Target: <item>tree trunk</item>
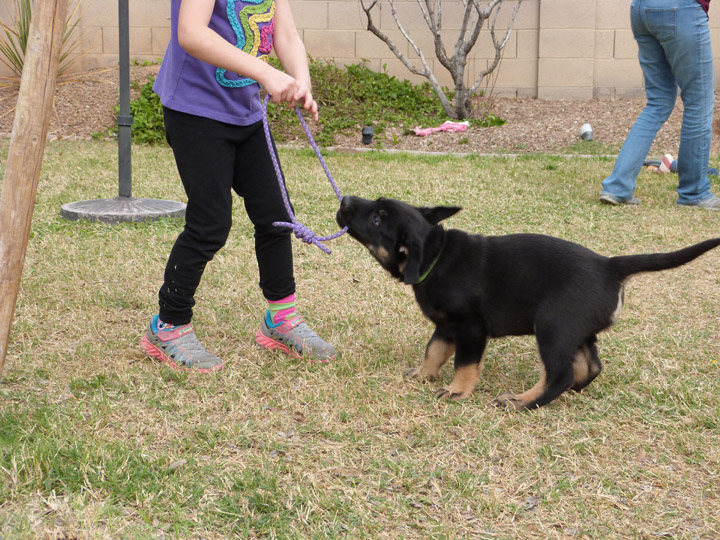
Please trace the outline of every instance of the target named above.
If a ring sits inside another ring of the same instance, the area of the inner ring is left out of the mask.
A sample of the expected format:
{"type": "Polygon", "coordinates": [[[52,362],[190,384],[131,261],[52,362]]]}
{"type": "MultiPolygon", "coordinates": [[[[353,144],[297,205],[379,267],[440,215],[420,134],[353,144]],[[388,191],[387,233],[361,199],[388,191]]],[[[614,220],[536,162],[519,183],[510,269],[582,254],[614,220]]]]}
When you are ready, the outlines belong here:
{"type": "Polygon", "coordinates": [[[0,194],[0,378],[2,375],[22,274],[49,123],[67,11],[67,0],[34,0],[24,64],[5,173],[0,194]]]}

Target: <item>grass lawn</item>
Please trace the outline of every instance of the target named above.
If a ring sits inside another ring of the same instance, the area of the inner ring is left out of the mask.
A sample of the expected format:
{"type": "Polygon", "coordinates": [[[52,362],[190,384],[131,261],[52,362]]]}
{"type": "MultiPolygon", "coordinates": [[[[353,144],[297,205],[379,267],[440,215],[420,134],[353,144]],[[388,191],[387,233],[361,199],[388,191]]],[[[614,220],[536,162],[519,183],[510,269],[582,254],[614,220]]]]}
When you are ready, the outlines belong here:
{"type": "MultiPolygon", "coordinates": [[[[634,277],[627,287],[625,312],[614,328],[599,337],[604,371],[583,394],[567,394],[536,413],[513,413],[492,408],[489,402],[500,392],[525,390],[537,380],[535,344],[531,337],[497,339],[488,345],[484,374],[473,398],[462,402],[437,402],[433,390],[453,377],[449,365],[436,385],[403,379],[403,371],[419,362],[432,329],[415,304],[411,289],[391,280],[358,243],[345,236],[329,243],[333,255],[294,241],[299,304],[309,323],[343,355],[334,365],[314,366],[260,349],[253,341],[264,304],[258,288],[251,226],[238,199],[232,238],[207,269],[197,296],[195,330],[209,349],[225,359],[226,369],[212,376],[177,373],[144,356],[138,342],[154,310],[167,254],[182,226],[182,220],[116,225],[64,221],[59,214],[62,203],[117,196],[116,144],[55,141],[47,149],[4,378],[0,379],[0,538],[330,538],[377,539],[720,538],[720,249],[680,269],[634,277]]],[[[608,255],[672,250],[720,234],[720,214],[675,207],[675,175],[641,174],[636,194],[644,203],[639,207],[608,207],[597,202],[601,181],[613,167],[612,159],[539,156],[500,158],[327,153],[327,162],[343,193],[367,197],[388,196],[419,205],[450,204],[465,207],[445,225],[487,235],[534,231],[562,237],[608,255]]],[[[333,234],[338,202],[312,152],[283,150],[281,156],[299,219],[320,234],[333,234]]],[[[185,200],[168,148],[134,147],[133,194],[139,197],[185,200]]],[[[8,142],[0,142],[0,164],[6,160],[8,142]]]]}

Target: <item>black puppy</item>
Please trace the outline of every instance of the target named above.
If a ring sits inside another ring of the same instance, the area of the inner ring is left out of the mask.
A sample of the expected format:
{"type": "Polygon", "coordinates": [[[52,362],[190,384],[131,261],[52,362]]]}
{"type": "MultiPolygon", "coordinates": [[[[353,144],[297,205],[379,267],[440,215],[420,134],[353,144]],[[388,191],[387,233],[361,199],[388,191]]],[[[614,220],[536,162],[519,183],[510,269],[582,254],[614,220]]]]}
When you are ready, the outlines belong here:
{"type": "Polygon", "coordinates": [[[569,389],[580,391],[602,371],[596,344],[598,333],[616,322],[623,306],[624,281],[633,274],[679,267],[720,244],[720,237],[670,253],[604,257],[580,245],[549,236],[529,234],[487,237],[452,229],[446,230],[437,223],[459,212],[459,207],[417,208],[399,201],[381,198],[375,201],[345,196],[337,215],[337,222],[365,247],[392,276],[413,286],[416,299],[423,312],[436,326],[420,366],[407,372],[411,377],[435,380],[442,366],[455,354],[455,374],[451,384],[438,392],[437,398],[468,398],[479,380],[483,353],[488,339],[511,335],[535,335],[542,364],[540,379],[534,387],[521,394],[502,393],[492,403],[517,409],[533,409],[547,404],[569,389]]]}

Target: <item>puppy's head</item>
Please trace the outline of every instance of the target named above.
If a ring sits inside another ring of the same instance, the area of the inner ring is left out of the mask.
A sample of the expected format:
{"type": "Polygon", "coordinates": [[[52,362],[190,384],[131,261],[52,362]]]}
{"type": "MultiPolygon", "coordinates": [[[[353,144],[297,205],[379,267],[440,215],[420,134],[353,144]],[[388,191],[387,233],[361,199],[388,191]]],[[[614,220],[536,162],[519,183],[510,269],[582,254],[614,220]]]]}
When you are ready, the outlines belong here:
{"type": "Polygon", "coordinates": [[[461,208],[440,206],[418,208],[397,200],[383,198],[373,201],[350,196],[345,196],[342,200],[336,219],[340,227],[348,226],[348,233],[365,247],[391,275],[407,284],[417,283],[419,279],[425,243],[431,230],[441,221],[457,213],[461,208]]]}

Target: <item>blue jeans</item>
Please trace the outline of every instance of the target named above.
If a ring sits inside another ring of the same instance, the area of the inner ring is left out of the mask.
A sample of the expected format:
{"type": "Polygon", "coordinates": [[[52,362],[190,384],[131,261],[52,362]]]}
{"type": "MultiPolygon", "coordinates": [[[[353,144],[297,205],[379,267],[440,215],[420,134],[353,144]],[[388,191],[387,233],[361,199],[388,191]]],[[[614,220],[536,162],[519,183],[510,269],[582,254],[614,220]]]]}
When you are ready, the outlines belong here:
{"type": "Polygon", "coordinates": [[[644,77],[647,104],[636,120],[621,149],[611,175],[602,182],[603,192],[614,196],[623,201],[630,199],[635,188],[636,180],[658,131],[669,117],[675,107],[678,85],[684,106],[680,145],[678,152],[678,204],[695,204],[712,196],[709,179],[707,175],[711,140],[714,98],[713,81],[713,56],[707,15],[696,0],[633,0],[631,6],[631,27],[638,46],[638,56],[644,77]]]}

